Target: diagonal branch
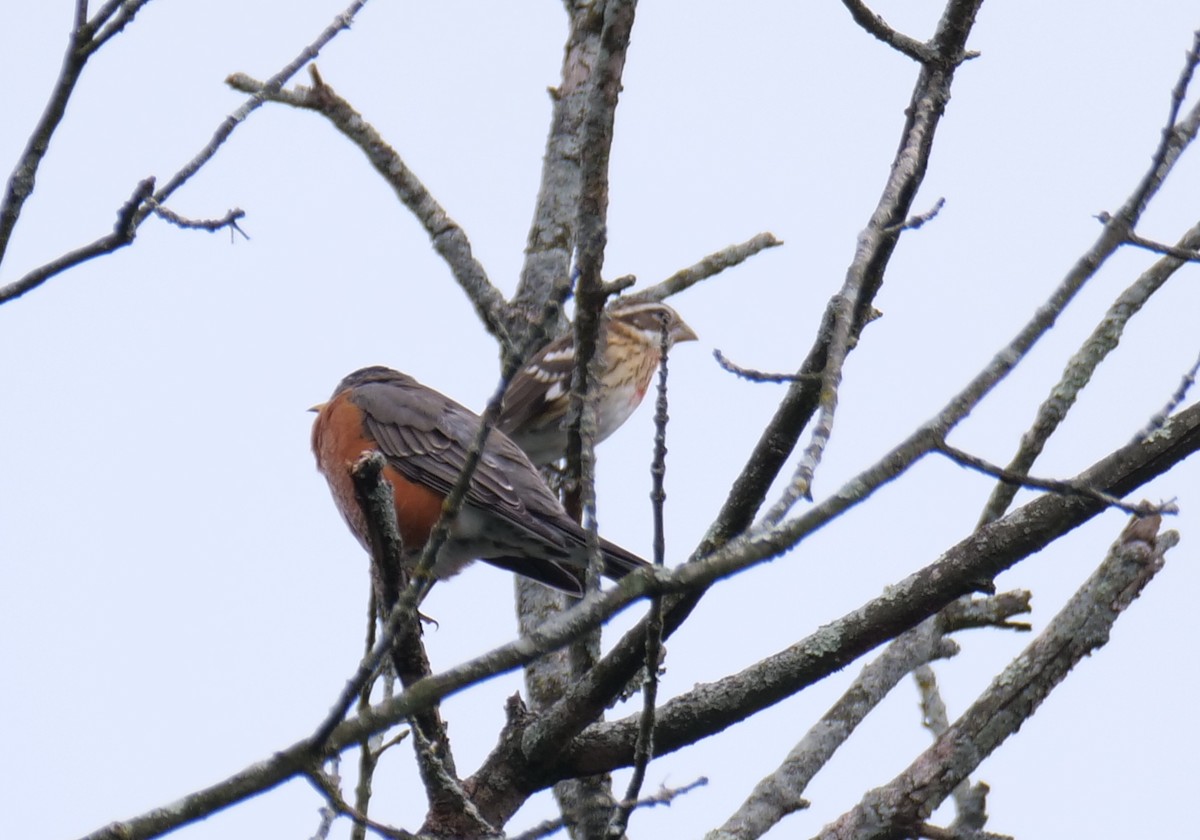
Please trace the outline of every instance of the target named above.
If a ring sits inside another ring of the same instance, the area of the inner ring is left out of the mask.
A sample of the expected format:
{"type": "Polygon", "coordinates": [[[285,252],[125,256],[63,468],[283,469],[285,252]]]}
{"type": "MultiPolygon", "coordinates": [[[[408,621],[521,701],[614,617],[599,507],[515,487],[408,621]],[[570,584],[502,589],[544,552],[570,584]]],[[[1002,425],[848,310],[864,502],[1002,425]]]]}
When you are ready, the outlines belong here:
{"type": "Polygon", "coordinates": [[[909,672],[934,660],[956,655],[959,647],[946,635],[960,629],[985,625],[1016,627],[1007,621],[1014,615],[1031,611],[1029,592],[1016,592],[970,602],[958,602],[896,638],[879,657],[869,663],[835,704],[805,735],[790,752],[780,767],[757,784],[748,798],[723,825],[706,836],[706,840],[752,840],[764,834],[785,816],[809,805],[801,795],[811,780],[867,716],[909,672]]]}
{"type": "Polygon", "coordinates": [[[764,250],[785,244],[769,232],[763,232],[744,242],[730,245],[705,257],[692,266],[679,270],[661,282],[625,296],[627,301],[649,301],[660,302],[689,288],[694,285],[744,261],[764,250]]]}
{"type": "MultiPolygon", "coordinates": [[[[932,46],[942,55],[944,69],[923,68],[914,87],[897,154],[875,211],[860,237],[843,288],[828,305],[812,347],[797,373],[803,375],[828,371],[830,354],[840,358],[847,352],[849,336],[857,337],[870,316],[872,304],[901,232],[891,228],[907,218],[926,171],[935,134],[949,97],[954,75],[954,58],[962,54],[979,2],[955,0],[947,5],[932,46]]],[[[816,409],[824,386],[799,380],[791,386],[734,483],[717,518],[695,555],[702,556],[748,527],[816,409]]],[[[834,384],[840,374],[831,371],[834,384]]]]}
{"type": "Polygon", "coordinates": [[[940,57],[936,51],[927,45],[890,27],[882,18],[859,0],[843,0],[843,4],[849,11],[853,19],[866,31],[903,54],[923,64],[938,61],[940,57]]]}
{"type": "MultiPolygon", "coordinates": [[[[1049,439],[1057,430],[1099,365],[1117,346],[1127,324],[1149,300],[1185,263],[1176,257],[1164,257],[1156,262],[1131,285],[1119,295],[1075,354],[1066,365],[1060,377],[1038,409],[1033,422],[1023,435],[1017,450],[1006,466],[1008,472],[1017,475],[1025,474],[1033,466],[1049,439]]],[[[982,512],[980,523],[990,521],[1003,513],[1011,503],[1018,489],[1015,485],[1002,482],[995,487],[982,512]]],[[[1200,224],[1196,224],[1178,241],[1181,247],[1189,248],[1200,247],[1200,224]]]]}
{"type": "Polygon", "coordinates": [[[510,333],[513,326],[507,304],[503,296],[491,283],[482,264],[475,258],[468,237],[459,224],[455,222],[403,160],[370,123],[324,81],[314,67],[309,67],[313,83],[312,87],[299,86],[293,90],[271,89],[244,74],[233,74],[225,81],[234,89],[272,101],[319,113],[362,151],[378,174],[389,184],[401,202],[416,218],[425,230],[438,254],[443,258],[489,332],[506,346],[511,342],[510,333]]]}
{"type": "Polygon", "coordinates": [[[1179,541],[1177,532],[1157,533],[1159,516],[1132,520],[1098,568],[1033,642],[994,681],[969,709],[899,776],[885,786],[868,792],[860,803],[820,833],[821,840],[863,840],[901,836],[929,817],[950,792],[1028,719],[1047,696],[1083,658],[1107,643],[1113,624],[1163,565],[1165,553],[1179,541]]]}
{"type": "MultiPolygon", "coordinates": [[[[143,200],[129,218],[129,224],[119,227],[119,235],[110,235],[78,248],[28,272],[21,278],[0,289],[0,304],[21,296],[55,276],[88,260],[114,251],[132,242],[140,226],[156,207],[164,205],[169,197],[201,169],[216,153],[236,128],[266,101],[261,96],[253,96],[222,121],[207,144],[151,196],[154,202],[143,200]]],[[[348,28],[353,17],[368,0],[353,0],[314,41],[303,49],[297,57],[265,83],[264,90],[276,91],[307,63],[316,57],[321,49],[341,31],[348,28]]],[[[20,176],[15,172],[9,186],[12,193],[14,180],[19,182],[16,189],[19,199],[10,202],[8,196],[0,207],[0,260],[5,249],[20,206],[33,188],[33,170],[24,164],[19,164],[20,176]]],[[[30,145],[42,144],[34,158],[23,157],[21,161],[33,160],[35,170],[50,134],[41,135],[36,131],[30,145]]],[[[63,108],[77,77],[78,71],[61,96],[63,108]]],[[[130,8],[146,0],[131,0],[130,8]]],[[[47,115],[58,101],[57,97],[52,102],[47,115]]],[[[49,128],[50,133],[57,124],[57,118],[49,128]]],[[[54,96],[60,97],[61,84],[54,96]]],[[[154,178],[142,181],[153,183],[154,178]]]]}
{"type": "MultiPolygon", "coordinates": [[[[1088,498],[1047,495],[970,534],[929,566],[888,587],[886,594],[816,631],[812,636],[738,674],[679,696],[660,707],[655,739],[659,755],[669,752],[716,733],[793,694],[852,662],[855,658],[918,623],[960,597],[989,586],[992,578],[1107,509],[1100,503],[1088,498]]],[[[1171,419],[1162,432],[1170,431],[1171,444],[1157,437],[1120,448],[1076,477],[1076,481],[1122,496],[1200,450],[1200,406],[1193,406],[1171,419]]],[[[637,724],[636,717],[590,727],[552,765],[553,774],[585,773],[627,765],[631,759],[637,724]]],[[[688,564],[673,571],[671,579],[688,585],[733,573],[780,551],[780,545],[765,537],[725,547],[700,563],[688,564]]],[[[527,753],[534,744],[551,753],[547,740],[555,730],[552,714],[532,723],[523,743],[527,753]]],[[[613,655],[602,660],[588,680],[600,680],[613,655]]],[[[618,649],[639,636],[637,627],[618,643],[618,649]]],[[[572,691],[587,691],[586,680],[572,691]]],[[[667,632],[674,630],[668,615],[667,632]]]]}
{"type": "MultiPolygon", "coordinates": [[[[307,771],[313,760],[357,746],[362,739],[399,723],[419,710],[482,680],[518,668],[588,631],[651,591],[671,592],[707,586],[718,578],[773,556],[770,546],[754,542],[735,559],[727,548],[705,563],[691,563],[666,573],[648,569],[629,576],[616,588],[590,595],[569,611],[548,618],[537,631],[483,655],[425,679],[361,715],[339,723],[319,748],[309,736],[209,787],[189,794],[176,802],[93,832],[85,840],[141,840],[162,834],[275,787],[307,771]]],[[[790,679],[795,687],[781,687],[786,695],[848,664],[864,652],[898,634],[1098,513],[1101,506],[1090,500],[1046,495],[975,533],[943,555],[938,562],[891,587],[885,595],[827,626],[796,649],[790,679]]],[[[486,797],[491,772],[523,774],[527,790],[539,789],[559,779],[598,772],[629,763],[636,738],[636,720],[595,726],[564,749],[546,750],[544,732],[553,720],[523,721],[466,784],[485,818],[493,824],[505,823],[504,805],[486,797]],[[526,744],[543,744],[535,765],[527,762],[526,744]],[[521,730],[535,725],[544,730],[528,739],[521,730]]],[[[1200,405],[1176,414],[1152,439],[1124,446],[1083,473],[1079,479],[1114,493],[1126,493],[1170,469],[1200,448],[1200,405]]],[[[684,725],[685,716],[661,706],[655,735],[659,755],[719,731],[771,702],[761,691],[744,707],[738,703],[745,695],[724,695],[725,703],[684,725]]],[[[674,630],[667,613],[664,636],[674,630]]],[[[634,637],[645,640],[634,630],[620,644],[634,637]]]]}
{"type": "Polygon", "coordinates": [[[1130,514],[1144,516],[1152,513],[1167,514],[1179,513],[1177,506],[1171,503],[1155,505],[1143,501],[1135,504],[1128,504],[1109,494],[1071,481],[1040,478],[1013,472],[951,445],[944,441],[938,441],[935,446],[936,450],[961,466],[998,478],[1003,483],[1017,487],[1033,488],[1065,495],[1073,495],[1087,497],[1130,514]]]}
{"type": "Polygon", "coordinates": [[[883,271],[911,212],[911,205],[928,166],[934,134],[948,101],[953,74],[964,54],[965,43],[982,0],[959,0],[949,3],[931,43],[939,60],[923,65],[910,107],[906,130],[885,191],[865,230],[859,234],[858,245],[843,287],[830,303],[832,323],[823,366],[824,380],[816,396],[817,415],[809,445],[804,450],[791,484],[767,516],[777,522],[798,498],[812,499],[811,484],[833,430],[843,365],[857,335],[869,319],[870,305],[883,281],[883,271]]]}

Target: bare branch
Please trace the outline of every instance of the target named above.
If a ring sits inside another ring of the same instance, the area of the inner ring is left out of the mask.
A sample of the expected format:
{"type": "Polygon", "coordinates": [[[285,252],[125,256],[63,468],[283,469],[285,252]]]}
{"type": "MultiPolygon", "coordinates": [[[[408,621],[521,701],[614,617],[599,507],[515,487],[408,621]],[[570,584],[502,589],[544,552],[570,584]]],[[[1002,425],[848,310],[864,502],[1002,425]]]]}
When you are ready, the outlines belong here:
{"type": "Polygon", "coordinates": [[[945,204],[945,197],[939,197],[932,208],[928,211],[910,217],[906,219],[898,225],[894,225],[887,229],[887,232],[896,232],[919,229],[928,222],[936,218],[945,204]]]}
{"type": "Polygon", "coordinates": [[[727,359],[719,349],[714,349],[713,355],[717,362],[723,369],[744,379],[756,382],[770,382],[774,383],[791,382],[816,382],[822,378],[823,373],[797,373],[793,374],[764,372],[740,366],[727,359]]]}
{"type": "Polygon", "coordinates": [[[808,803],[801,795],[811,780],[867,716],[909,672],[933,660],[957,655],[958,646],[945,635],[965,626],[974,626],[981,615],[988,614],[992,625],[1005,626],[1012,615],[1029,612],[1029,593],[1010,593],[996,598],[980,599],[961,609],[950,608],[928,619],[895,639],[880,656],[866,666],[839,700],[805,735],[790,752],[779,768],[758,783],[748,798],[722,826],[706,835],[706,840],[751,840],[764,834],[788,814],[807,807],[808,803]]]}
{"type": "Polygon", "coordinates": [[[1135,435],[1135,440],[1143,440],[1161,428],[1168,418],[1183,402],[1191,388],[1195,384],[1197,375],[1200,371],[1200,356],[1192,366],[1183,376],[1179,385],[1165,406],[1153,415],[1147,425],[1135,435]]]}
{"type": "MultiPolygon", "coordinates": [[[[623,808],[634,809],[670,805],[675,798],[686,794],[697,788],[707,785],[708,779],[702,776],[690,783],[678,788],[672,788],[662,787],[656,794],[641,798],[635,801],[617,803],[623,808]]],[[[546,821],[519,834],[513,836],[508,840],[536,840],[553,835],[568,825],[565,819],[559,819],[546,821]]]]}
{"type": "Polygon", "coordinates": [[[86,48],[89,54],[95,52],[109,40],[127,27],[139,11],[148,4],[149,0],[124,0],[124,2],[111,2],[97,12],[88,25],[96,34],[86,48]]]}
{"type": "Polygon", "coordinates": [[[1025,474],[1015,473],[957,448],[944,441],[936,443],[936,450],[960,465],[1000,479],[1004,483],[1022,487],[1044,490],[1061,494],[1087,497],[1130,514],[1140,516],[1152,514],[1178,514],[1178,507],[1172,503],[1154,505],[1145,501],[1132,505],[1101,491],[1069,481],[1037,478],[1025,474]]]}
{"type": "Polygon", "coordinates": [[[936,62],[944,59],[936,50],[925,44],[892,28],[878,15],[871,10],[860,0],[843,0],[843,4],[850,12],[854,20],[870,34],[912,59],[924,64],[936,62]]]}
{"type": "MultiPolygon", "coordinates": [[[[368,542],[371,548],[374,601],[379,605],[381,618],[395,618],[397,630],[389,655],[395,672],[404,687],[411,686],[431,673],[431,666],[421,640],[420,618],[415,609],[402,610],[397,608],[407,577],[404,567],[404,548],[396,517],[393,488],[382,473],[387,461],[380,452],[369,452],[348,467],[357,502],[367,524],[368,542]]],[[[451,744],[438,707],[434,705],[414,713],[411,719],[415,755],[430,807],[430,819],[438,820],[440,825],[462,832],[478,828],[479,823],[466,805],[467,801],[457,777],[451,744]],[[454,822],[455,817],[466,822],[454,822]]],[[[374,673],[358,691],[360,707],[374,673]]]]}
{"type": "MultiPolygon", "coordinates": [[[[584,123],[589,111],[594,69],[599,67],[605,3],[572,3],[567,6],[570,22],[558,87],[550,90],[552,113],[538,194],[525,249],[525,258],[513,307],[529,315],[540,310],[551,300],[564,301],[572,284],[571,266],[576,247],[583,173],[584,123]]],[[[562,329],[561,312],[557,312],[550,323],[562,329]]]]}
{"type": "MultiPolygon", "coordinates": [[[[770,671],[747,670],[742,676],[676,698],[660,707],[656,732],[657,752],[662,755],[719,731],[819,680],[961,597],[989,586],[989,580],[1106,508],[1088,498],[1047,495],[974,532],[942,555],[936,562],[888,588],[886,594],[830,624],[760,666],[770,671]]],[[[1192,406],[1169,420],[1162,433],[1142,443],[1124,446],[1076,477],[1076,481],[1116,494],[1126,494],[1176,463],[1200,449],[1200,406],[1192,406]],[[1170,431],[1174,440],[1169,444],[1162,437],[1170,431]]],[[[628,764],[636,734],[636,718],[592,726],[571,744],[554,773],[579,774],[628,764]]],[[[713,576],[722,577],[783,550],[787,541],[764,535],[734,540],[702,561],[675,568],[669,576],[671,582],[694,587],[713,576]]],[[[589,691],[593,683],[613,677],[609,672],[626,666],[626,659],[642,653],[644,622],[625,635],[606,658],[560,702],[570,704],[575,694],[589,691]]],[[[538,758],[555,730],[554,709],[533,722],[522,741],[525,756],[538,758]]],[[[779,529],[791,537],[791,529],[816,525],[841,496],[853,494],[863,476],[848,483],[842,491],[779,529]]],[[[664,628],[667,635],[679,626],[668,599],[664,628]]]]}
{"type": "MultiPolygon", "coordinates": [[[[56,80],[48,102],[9,178],[3,200],[0,204],[0,263],[2,263],[13,231],[25,202],[34,190],[38,168],[48,149],[50,141],[65,114],[66,106],[72,94],[89,55],[85,48],[90,39],[90,29],[81,22],[81,16],[86,13],[86,4],[76,6],[76,23],[70,35],[60,74],[56,80]]],[[[0,296],[0,303],[17,295],[0,296]]]]}
{"type": "MultiPolygon", "coordinates": [[[[914,670],[913,675],[919,692],[923,723],[933,734],[935,738],[943,734],[949,727],[948,713],[939,688],[936,674],[931,663],[924,663],[914,670]]],[[[986,795],[989,789],[984,783],[972,786],[968,777],[955,787],[952,794],[957,814],[954,823],[954,829],[965,828],[980,830],[986,822],[986,795]]],[[[952,609],[952,605],[938,615],[942,615],[952,609]]],[[[1024,630],[1030,630],[1029,626],[1025,625],[1024,630]]]]}
{"type": "Polygon", "coordinates": [[[348,817],[356,824],[390,840],[419,840],[417,835],[372,820],[347,803],[338,788],[337,780],[331,778],[318,768],[305,774],[312,785],[326,800],[330,809],[337,815],[348,817]]]}
{"type": "Polygon", "coordinates": [[[416,218],[425,230],[438,254],[443,258],[489,332],[503,343],[509,344],[512,326],[509,310],[503,296],[491,283],[482,264],[475,258],[467,235],[436,200],[423,183],[370,123],[322,79],[313,65],[309,70],[314,84],[310,87],[299,86],[293,90],[273,89],[242,73],[232,74],[225,81],[234,89],[272,101],[319,113],[361,150],[376,171],[392,188],[399,200],[416,218]]]}
{"type": "MultiPolygon", "coordinates": [[[[637,799],[644,781],[647,767],[654,754],[654,730],[658,689],[658,674],[662,655],[663,619],[662,597],[656,595],[651,600],[646,638],[645,675],[642,688],[643,708],[634,751],[633,772],[622,804],[618,806],[609,827],[608,836],[617,839],[624,835],[633,808],[623,805],[637,799]]],[[[651,497],[654,523],[653,560],[656,567],[662,568],[665,563],[665,531],[664,506],[666,495],[664,486],[668,413],[667,387],[670,334],[667,318],[663,317],[661,327],[659,376],[656,402],[654,452],[651,469],[652,481],[651,497]]]]}
{"type": "Polygon", "coordinates": [[[138,184],[130,198],[118,210],[116,223],[111,233],[84,247],[71,251],[30,272],[20,279],[0,289],[0,304],[21,296],[62,271],[96,257],[113,252],[131,243],[136,234],[138,208],[150,199],[154,186],[154,178],[147,178],[138,184]]]}
{"type": "MultiPolygon", "coordinates": [[[[1039,407],[1032,423],[1023,435],[1017,450],[1006,467],[1008,472],[1017,475],[1026,473],[1039,457],[1050,437],[1055,433],[1100,364],[1117,346],[1127,324],[1144,306],[1148,301],[1185,263],[1174,257],[1166,257],[1157,261],[1119,295],[1075,354],[1067,363],[1059,380],[1039,407]]],[[[981,514],[980,524],[1001,516],[1011,503],[1018,489],[1015,484],[1001,483],[993,490],[981,514]]],[[[1178,242],[1185,250],[1200,247],[1200,224],[1196,224],[1178,242]]],[[[1098,251],[1098,244],[1075,266],[1075,271],[1087,271],[1087,260],[1111,253],[1106,244],[1104,251],[1098,251]]]]}
{"type": "MultiPolygon", "coordinates": [[[[66,73],[60,79],[51,102],[9,184],[9,191],[0,207],[0,262],[22,204],[32,190],[34,174],[72,89],[82,68],[81,62],[69,78],[66,73]]],[[[127,225],[121,228],[120,235],[106,236],[59,257],[29,272],[23,277],[0,289],[0,305],[35,288],[54,276],[85,261],[114,251],[132,242],[137,230],[154,208],[144,196],[140,207],[136,207],[127,225]]],[[[206,146],[152,195],[155,205],[160,206],[210,160],[238,126],[264,102],[262,97],[254,96],[223,120],[206,146]]],[[[264,90],[276,91],[306,63],[316,57],[320,50],[342,30],[348,28],[352,19],[367,0],[354,0],[330,25],[289,64],[264,84],[264,90]]],[[[144,180],[134,195],[140,195],[144,180]]]]}
{"type": "Polygon", "coordinates": [[[797,499],[810,494],[811,477],[830,427],[842,362],[874,310],[872,304],[900,234],[886,230],[907,218],[926,171],[934,137],[949,100],[956,62],[962,57],[980,0],[955,0],[947,5],[931,46],[942,56],[938,62],[925,64],[914,87],[900,144],[882,195],[864,231],[860,233],[854,257],[841,291],[829,302],[814,344],[797,373],[825,372],[821,385],[801,380],[793,383],[732,487],[723,506],[696,554],[702,556],[748,527],[819,405],[826,414],[793,482],[797,499]]]}
{"type": "Polygon", "coordinates": [[[234,208],[227,212],[225,216],[219,219],[199,220],[188,219],[161,205],[150,198],[146,201],[151,204],[155,215],[182,229],[201,230],[212,232],[225,228],[229,228],[231,233],[236,232],[247,240],[251,238],[238,226],[237,221],[245,216],[245,212],[239,208],[234,208]]]}
{"type": "MultiPolygon", "coordinates": [[[[1185,262],[1200,262],[1200,251],[1170,245],[1147,239],[1133,232],[1129,232],[1126,236],[1126,243],[1159,254],[1172,257],[1185,262]]],[[[1101,221],[1107,223],[1112,218],[1106,213],[1102,212],[1096,216],[1101,221]]]]}
{"type": "Polygon", "coordinates": [[[820,832],[820,840],[863,840],[892,837],[923,822],[962,780],[1029,718],[1046,697],[1082,658],[1107,643],[1112,625],[1163,565],[1165,553],[1179,541],[1177,532],[1157,533],[1158,517],[1132,520],[1098,568],[1033,642],[993,682],[969,709],[923,754],[891,782],[866,794],[860,804],[820,832]]]}
{"type": "Polygon", "coordinates": [[[667,298],[683,291],[700,282],[739,264],[766,249],[780,246],[784,243],[769,232],[763,232],[742,243],[733,244],[705,257],[695,264],[679,271],[657,284],[626,296],[630,300],[661,302],[667,298]]]}
{"type": "MultiPolygon", "coordinates": [[[[627,576],[618,587],[589,595],[569,611],[550,616],[537,631],[455,667],[422,680],[398,696],[373,707],[370,712],[340,723],[318,748],[311,735],[225,779],[169,805],[95,831],[85,840],[144,840],[204,817],[219,809],[278,786],[329,753],[341,751],[476,682],[515,669],[585,633],[646,593],[692,591],[772,555],[774,547],[759,542],[722,549],[704,563],[687,564],[667,572],[649,569],[627,576]]],[[[725,697],[734,705],[718,707],[681,729],[679,717],[664,721],[665,706],[660,708],[657,739],[660,755],[702,736],[696,726],[712,734],[771,702],[770,697],[785,696],[839,668],[886,639],[905,630],[1094,515],[1101,507],[1092,500],[1046,495],[971,535],[932,565],[889,588],[888,593],[826,627],[806,643],[788,677],[789,685],[770,685],[744,706],[745,697],[725,697]]],[[[1123,494],[1163,473],[1200,448],[1200,405],[1173,416],[1157,436],[1114,452],[1080,476],[1079,480],[1123,494]]],[[[550,751],[533,753],[538,778],[551,780],[587,774],[628,763],[636,736],[629,720],[594,726],[562,752],[562,740],[550,751]]],[[[490,764],[494,762],[513,768],[531,748],[545,748],[559,721],[550,709],[512,742],[499,748],[469,783],[477,801],[490,764]]],[[[636,645],[636,660],[644,655],[644,629],[638,626],[561,702],[572,703],[575,693],[625,667],[625,648],[636,645]]],[[[668,601],[663,636],[679,627],[668,601]]],[[[481,805],[482,814],[493,823],[503,822],[481,805]]]]}

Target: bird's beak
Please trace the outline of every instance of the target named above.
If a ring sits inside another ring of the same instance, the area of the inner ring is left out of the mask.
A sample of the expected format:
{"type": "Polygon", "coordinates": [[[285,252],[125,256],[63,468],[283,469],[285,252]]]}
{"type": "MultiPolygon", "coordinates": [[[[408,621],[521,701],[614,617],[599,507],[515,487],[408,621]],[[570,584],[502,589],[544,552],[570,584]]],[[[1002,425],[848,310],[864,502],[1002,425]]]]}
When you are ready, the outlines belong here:
{"type": "Polygon", "coordinates": [[[671,336],[673,343],[698,340],[697,334],[681,319],[677,319],[671,330],[671,336]]]}
{"type": "Polygon", "coordinates": [[[321,412],[326,406],[329,403],[320,403],[310,407],[307,411],[317,413],[321,412]]]}

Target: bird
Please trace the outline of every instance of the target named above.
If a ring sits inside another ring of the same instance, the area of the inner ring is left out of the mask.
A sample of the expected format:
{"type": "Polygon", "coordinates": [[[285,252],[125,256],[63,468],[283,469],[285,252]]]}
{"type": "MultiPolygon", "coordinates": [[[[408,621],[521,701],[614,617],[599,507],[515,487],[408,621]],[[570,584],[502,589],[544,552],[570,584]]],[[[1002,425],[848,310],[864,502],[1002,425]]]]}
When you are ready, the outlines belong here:
{"type": "MultiPolygon", "coordinates": [[[[317,412],[312,431],[312,446],[318,469],[328,482],[335,503],[360,544],[370,553],[367,521],[356,499],[350,468],[364,453],[379,452],[387,462],[382,473],[392,486],[396,517],[403,545],[402,567],[413,568],[441,513],[443,501],[456,482],[483,421],[476,413],[406,374],[380,365],[357,370],[341,380],[328,402],[312,407],[317,412]]],[[[524,452],[502,432],[491,430],[463,501],[433,567],[434,578],[441,580],[454,575],[476,558],[579,597],[588,562],[585,530],[569,516],[524,452]]],[[[601,538],[600,547],[604,574],[615,580],[649,564],[639,556],[601,538]]]]}
{"type": "MultiPolygon", "coordinates": [[[[697,340],[697,335],[672,308],[660,302],[617,299],[606,311],[601,324],[597,353],[603,357],[596,408],[597,431],[593,444],[598,444],[610,436],[632,415],[644,397],[661,358],[662,329],[666,327],[668,348],[680,342],[697,340]]],[[[541,348],[517,372],[506,391],[496,426],[522,448],[536,466],[544,466],[565,457],[570,420],[570,390],[575,361],[574,334],[570,331],[541,348]]]]}

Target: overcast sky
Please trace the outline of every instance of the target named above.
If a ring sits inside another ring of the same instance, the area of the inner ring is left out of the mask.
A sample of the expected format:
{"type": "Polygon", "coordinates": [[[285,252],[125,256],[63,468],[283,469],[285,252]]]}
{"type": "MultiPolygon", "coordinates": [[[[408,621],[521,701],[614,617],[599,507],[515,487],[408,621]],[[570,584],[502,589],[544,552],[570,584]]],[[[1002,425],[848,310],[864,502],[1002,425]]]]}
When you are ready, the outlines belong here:
{"type": "MultiPolygon", "coordinates": [[[[264,106],[170,204],[183,215],[214,218],[240,206],[249,242],[147,222],[134,246],[66,273],[0,309],[0,658],[7,753],[0,802],[11,836],[69,839],[211,784],[311,732],[358,663],[365,623],[367,560],[339,517],[309,453],[310,407],[351,370],[374,362],[393,366],[478,409],[497,382],[496,348],[417,224],[353,146],[316,115],[264,106]]],[[[837,290],[888,172],[918,68],[858,29],[840,3],[645,2],[639,6],[617,120],[605,274],[654,282],[720,248],[768,229],[787,243],[671,301],[702,338],[672,355],[667,507],[669,562],[680,562],[698,542],[783,391],[721,373],[711,350],[758,369],[794,370],[807,351],[827,299],[837,290]]],[[[847,364],[833,441],[814,488],[819,499],[876,459],[931,415],[1017,331],[1101,230],[1093,215],[1118,208],[1146,171],[1197,16],[1194,2],[1155,0],[1135,4],[999,3],[986,4],[968,44],[983,55],[960,69],[917,210],[947,199],[937,220],[902,239],[876,305],[883,311],[847,364]]],[[[494,283],[511,294],[521,265],[566,29],[560,3],[375,2],[319,56],[321,75],[383,133],[466,233],[494,283]]],[[[1147,486],[1137,497],[1178,500],[1183,541],[1112,636],[984,766],[992,830],[1021,838],[1174,836],[1194,821],[1197,670],[1200,461],[1147,486]]],[[[50,150],[0,273],[0,284],[105,233],[140,178],[171,176],[243,99],[222,83],[235,70],[265,79],[289,61],[342,9],[341,0],[286,3],[158,0],[91,62],[50,150]]],[[[970,533],[992,484],[931,458],[789,554],[717,586],[669,646],[664,698],[747,666],[874,596],[970,533]]],[[[1068,477],[1127,441],[1167,399],[1198,353],[1199,276],[1194,266],[1181,271],[1135,321],[1034,471],[1068,477]]],[[[744,724],[650,765],[647,789],[709,777],[709,786],[632,820],[632,837],[694,837],[721,823],[857,674],[859,664],[744,724]]],[[[1153,255],[1128,250],[1115,256],[1026,362],[953,436],[956,444],[1003,463],[1075,347],[1153,255]]],[[[789,818],[775,834],[807,837],[904,767],[927,743],[911,682],[901,684],[806,792],[814,807],[789,818]]],[[[6,3],[0,13],[0,166],[15,163],[59,70],[73,3],[6,3]]],[[[426,639],[435,668],[449,667],[514,635],[509,579],[482,566],[433,591],[425,610],[441,623],[426,639]]],[[[605,536],[647,556],[651,549],[649,406],[600,449],[599,519],[605,536]]],[[[1037,631],[1092,570],[1125,522],[1111,511],[1000,578],[1000,586],[1033,589],[1037,631]]],[[[319,797],[296,781],[177,834],[180,838],[307,837],[317,828],[319,797]]],[[[1032,638],[990,630],[960,636],[961,656],[938,667],[952,720],[1032,638]]],[[[505,697],[522,687],[510,674],[445,704],[460,768],[473,768],[493,746],[505,697]]],[[[1192,149],[1144,218],[1143,235],[1170,242],[1196,221],[1200,163],[1192,149]]],[[[414,829],[424,809],[406,748],[382,762],[373,816],[414,829]]],[[[928,38],[941,4],[907,1],[876,7],[894,26],[928,38]]],[[[509,824],[515,833],[552,813],[544,794],[509,824]]]]}

